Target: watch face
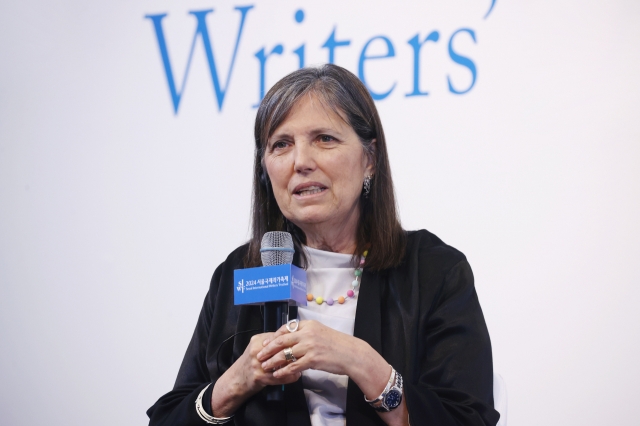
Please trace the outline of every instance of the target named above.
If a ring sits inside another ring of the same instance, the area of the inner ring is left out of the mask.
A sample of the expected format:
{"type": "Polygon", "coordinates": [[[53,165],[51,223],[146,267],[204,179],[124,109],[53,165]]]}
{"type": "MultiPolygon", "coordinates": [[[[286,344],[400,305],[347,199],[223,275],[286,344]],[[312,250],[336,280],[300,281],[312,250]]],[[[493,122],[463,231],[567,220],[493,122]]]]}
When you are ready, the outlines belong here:
{"type": "Polygon", "coordinates": [[[389,409],[393,409],[400,405],[402,397],[402,394],[397,390],[393,389],[386,395],[385,399],[385,403],[386,405],[389,409]]]}

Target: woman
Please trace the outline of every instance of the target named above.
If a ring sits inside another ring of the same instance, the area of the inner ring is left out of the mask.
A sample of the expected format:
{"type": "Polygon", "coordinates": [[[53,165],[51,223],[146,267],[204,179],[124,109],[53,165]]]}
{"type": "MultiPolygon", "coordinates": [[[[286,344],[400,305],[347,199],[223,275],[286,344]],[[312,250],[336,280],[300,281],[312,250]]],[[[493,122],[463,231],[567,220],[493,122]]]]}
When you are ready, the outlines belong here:
{"type": "Polygon", "coordinates": [[[296,71],[277,83],[263,99],[256,117],[252,240],[236,250],[217,268],[174,388],[149,409],[150,425],[189,425],[222,424],[228,421],[241,425],[422,425],[496,425],[499,415],[493,408],[491,351],[489,337],[475,292],[471,270],[463,254],[448,246],[428,231],[404,232],[398,221],[384,134],[376,108],[366,88],[353,74],[333,64],[296,71]],[[289,311],[297,320],[274,333],[262,333],[260,306],[233,306],[233,269],[260,265],[260,240],[266,231],[284,231],[293,234],[297,264],[307,269],[309,304],[289,311]],[[263,389],[270,385],[285,385],[285,404],[267,401],[263,389]]]}

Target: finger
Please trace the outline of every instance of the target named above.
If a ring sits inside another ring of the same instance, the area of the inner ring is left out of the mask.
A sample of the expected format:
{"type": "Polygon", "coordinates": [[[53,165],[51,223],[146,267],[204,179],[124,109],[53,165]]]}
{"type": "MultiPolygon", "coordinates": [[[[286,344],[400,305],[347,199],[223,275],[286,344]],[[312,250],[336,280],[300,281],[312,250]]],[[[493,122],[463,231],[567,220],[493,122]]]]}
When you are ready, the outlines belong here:
{"type": "Polygon", "coordinates": [[[259,333],[251,336],[250,340],[252,341],[255,339],[257,339],[259,341],[261,341],[261,339],[267,338],[273,335],[275,333],[273,332],[262,332],[264,333],[259,333]]]}
{"type": "Polygon", "coordinates": [[[302,360],[298,360],[298,361],[290,363],[284,367],[273,372],[273,377],[277,379],[281,379],[283,377],[287,377],[293,375],[300,374],[304,371],[308,369],[305,362],[302,360]]]}
{"type": "Polygon", "coordinates": [[[286,323],[279,328],[279,329],[274,332],[270,339],[266,340],[267,341],[263,344],[266,346],[266,344],[280,336],[284,335],[289,333],[289,332],[286,327],[286,323]]]}
{"type": "Polygon", "coordinates": [[[276,354],[275,356],[261,363],[261,367],[264,372],[274,372],[278,369],[284,367],[287,363],[283,355],[276,354]]]}
{"type": "Polygon", "coordinates": [[[299,379],[302,373],[296,373],[281,375],[275,377],[272,372],[263,372],[258,376],[260,376],[257,381],[262,385],[260,386],[278,385],[292,383],[299,379]]]}
{"type": "Polygon", "coordinates": [[[288,384],[293,383],[300,379],[302,373],[300,372],[290,374],[279,377],[272,376],[269,384],[273,385],[288,384]]]}
{"type": "Polygon", "coordinates": [[[285,351],[290,348],[295,361],[304,354],[296,344],[295,346],[288,348],[283,349],[275,354],[270,358],[262,362],[261,366],[264,371],[272,371],[279,368],[286,366],[290,361],[286,358],[285,351]]]}
{"type": "MultiPolygon", "coordinates": [[[[287,327],[287,324],[284,324],[278,329],[270,339],[265,340],[265,342],[263,342],[263,346],[265,346],[271,341],[276,338],[280,336],[285,335],[292,333],[287,327]]],[[[296,332],[298,329],[299,331],[301,326],[304,321],[298,321],[296,332]]]]}
{"type": "Polygon", "coordinates": [[[291,347],[298,343],[300,338],[298,333],[288,333],[288,334],[277,337],[273,339],[263,348],[259,351],[257,355],[257,359],[261,362],[273,357],[276,354],[286,348],[291,347]]]}

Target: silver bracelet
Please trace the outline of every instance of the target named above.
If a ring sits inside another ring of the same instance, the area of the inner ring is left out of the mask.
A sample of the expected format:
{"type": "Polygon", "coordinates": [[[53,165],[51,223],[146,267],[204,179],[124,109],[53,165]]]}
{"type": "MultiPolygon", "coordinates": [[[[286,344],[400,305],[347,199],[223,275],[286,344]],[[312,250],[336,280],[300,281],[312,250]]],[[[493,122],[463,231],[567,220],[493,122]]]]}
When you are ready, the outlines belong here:
{"type": "Polygon", "coordinates": [[[225,424],[231,421],[233,417],[233,415],[223,418],[217,418],[208,414],[204,409],[202,402],[203,396],[206,391],[211,384],[211,383],[204,388],[203,388],[197,398],[195,403],[197,412],[201,419],[205,421],[206,423],[211,424],[218,425],[225,424]]]}

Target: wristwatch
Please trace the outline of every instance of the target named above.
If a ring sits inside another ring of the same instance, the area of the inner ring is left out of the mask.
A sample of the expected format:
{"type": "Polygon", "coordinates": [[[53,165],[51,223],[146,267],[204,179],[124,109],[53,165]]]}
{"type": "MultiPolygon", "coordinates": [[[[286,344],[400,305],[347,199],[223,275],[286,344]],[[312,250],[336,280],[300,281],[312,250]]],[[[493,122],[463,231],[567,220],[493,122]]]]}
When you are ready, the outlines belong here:
{"type": "Polygon", "coordinates": [[[392,367],[390,378],[385,388],[379,397],[372,400],[368,400],[365,395],[365,401],[370,404],[373,409],[379,412],[388,412],[398,407],[402,403],[403,387],[403,380],[401,375],[392,367]]]}

